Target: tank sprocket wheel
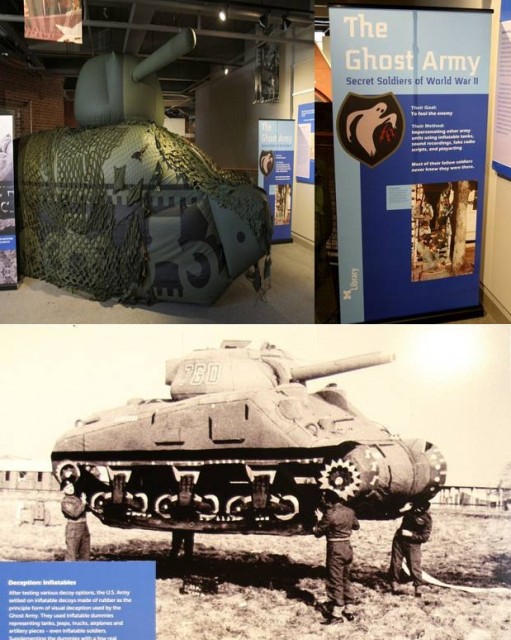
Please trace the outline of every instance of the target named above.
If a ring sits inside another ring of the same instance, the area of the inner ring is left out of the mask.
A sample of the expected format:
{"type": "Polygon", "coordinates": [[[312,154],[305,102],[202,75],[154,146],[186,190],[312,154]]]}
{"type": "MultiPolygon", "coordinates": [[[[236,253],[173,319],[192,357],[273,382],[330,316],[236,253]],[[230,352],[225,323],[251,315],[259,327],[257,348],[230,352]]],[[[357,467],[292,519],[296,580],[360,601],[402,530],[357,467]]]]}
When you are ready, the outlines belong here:
{"type": "Polygon", "coordinates": [[[356,495],[361,485],[361,478],[359,470],[351,461],[347,460],[338,459],[326,464],[320,474],[319,483],[320,489],[325,490],[329,489],[335,491],[340,498],[348,500],[356,495]]]}

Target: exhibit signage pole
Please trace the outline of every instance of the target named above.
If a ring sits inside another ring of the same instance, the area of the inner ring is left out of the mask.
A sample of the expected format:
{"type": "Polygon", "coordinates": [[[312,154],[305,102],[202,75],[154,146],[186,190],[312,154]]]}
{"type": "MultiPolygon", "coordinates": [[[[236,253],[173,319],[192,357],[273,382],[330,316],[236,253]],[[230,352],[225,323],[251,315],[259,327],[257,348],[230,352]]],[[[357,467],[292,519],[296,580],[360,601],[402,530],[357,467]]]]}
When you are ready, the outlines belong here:
{"type": "Polygon", "coordinates": [[[479,308],[479,283],[488,104],[491,12],[479,10],[454,10],[442,4],[442,10],[413,3],[395,7],[343,3],[330,9],[330,24],[333,89],[333,117],[339,253],[340,318],[342,323],[409,321],[419,317],[479,308]]]}

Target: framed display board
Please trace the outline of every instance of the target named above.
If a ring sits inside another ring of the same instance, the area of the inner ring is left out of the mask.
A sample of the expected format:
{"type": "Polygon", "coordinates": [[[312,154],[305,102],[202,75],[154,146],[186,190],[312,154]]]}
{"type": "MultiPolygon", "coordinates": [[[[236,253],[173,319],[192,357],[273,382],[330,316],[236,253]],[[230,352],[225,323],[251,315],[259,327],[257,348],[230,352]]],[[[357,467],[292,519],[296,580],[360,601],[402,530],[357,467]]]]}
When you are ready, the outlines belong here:
{"type": "Polygon", "coordinates": [[[333,95],[333,115],[339,255],[340,322],[347,323],[394,321],[478,306],[488,97],[491,12],[482,11],[370,7],[349,5],[330,8],[333,95]]]}
{"type": "Polygon", "coordinates": [[[258,174],[258,185],[266,191],[273,217],[274,228],[272,242],[291,242],[292,191],[294,166],[295,131],[295,120],[259,120],[259,151],[258,174]]]}

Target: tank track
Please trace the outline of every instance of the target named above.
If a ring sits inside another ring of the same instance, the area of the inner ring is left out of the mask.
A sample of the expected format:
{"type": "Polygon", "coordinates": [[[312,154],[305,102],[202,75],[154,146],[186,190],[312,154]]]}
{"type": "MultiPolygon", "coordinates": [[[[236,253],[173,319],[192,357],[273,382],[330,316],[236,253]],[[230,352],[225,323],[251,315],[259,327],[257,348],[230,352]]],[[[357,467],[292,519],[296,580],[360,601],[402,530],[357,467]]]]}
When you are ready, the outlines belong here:
{"type": "Polygon", "coordinates": [[[360,473],[352,463],[323,457],[304,457],[280,460],[228,459],[170,462],[147,465],[134,461],[110,461],[101,463],[63,461],[56,467],[56,475],[61,480],[69,478],[77,484],[77,490],[86,494],[89,510],[107,525],[122,527],[134,527],[160,530],[185,529],[207,532],[257,532],[285,534],[309,533],[315,521],[314,512],[319,503],[321,489],[331,488],[347,497],[355,497],[361,488],[360,473]]]}

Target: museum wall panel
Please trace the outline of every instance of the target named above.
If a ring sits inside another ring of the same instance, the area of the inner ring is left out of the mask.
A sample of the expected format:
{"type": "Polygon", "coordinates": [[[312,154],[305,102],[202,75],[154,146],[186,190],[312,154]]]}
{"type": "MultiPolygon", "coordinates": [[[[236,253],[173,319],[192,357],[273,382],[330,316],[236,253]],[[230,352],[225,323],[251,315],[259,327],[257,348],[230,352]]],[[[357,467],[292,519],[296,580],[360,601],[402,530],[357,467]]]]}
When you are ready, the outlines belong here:
{"type": "MultiPolygon", "coordinates": [[[[249,170],[256,180],[258,147],[258,123],[260,119],[286,119],[295,118],[298,104],[313,102],[313,40],[311,29],[310,39],[311,45],[280,46],[280,57],[279,102],[254,104],[255,84],[254,51],[251,47],[246,53],[246,65],[232,70],[226,77],[221,70],[196,91],[196,108],[195,141],[223,168],[249,170]],[[300,93],[305,88],[310,89],[310,94],[300,93]]],[[[311,185],[298,184],[295,179],[294,187],[295,193],[293,208],[292,232],[307,243],[312,245],[314,236],[313,221],[313,189],[311,185]]]]}
{"type": "Polygon", "coordinates": [[[511,321],[511,252],[509,248],[509,238],[511,238],[511,182],[507,179],[500,176],[491,168],[492,149],[494,121],[493,116],[495,105],[495,90],[497,78],[497,67],[501,1],[497,0],[492,0],[491,7],[494,11],[492,36],[491,71],[489,139],[487,190],[487,198],[485,210],[485,220],[483,252],[482,283],[485,307],[490,309],[495,318],[502,321],[511,321]]]}

